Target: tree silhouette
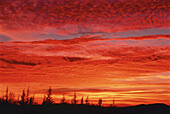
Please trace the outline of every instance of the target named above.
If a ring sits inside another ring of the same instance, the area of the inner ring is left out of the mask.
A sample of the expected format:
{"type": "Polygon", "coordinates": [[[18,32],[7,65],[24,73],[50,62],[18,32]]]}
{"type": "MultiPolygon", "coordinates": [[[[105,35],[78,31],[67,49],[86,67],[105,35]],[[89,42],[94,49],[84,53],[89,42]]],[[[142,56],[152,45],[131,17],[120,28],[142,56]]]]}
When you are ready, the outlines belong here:
{"type": "Polygon", "coordinates": [[[83,96],[81,99],[81,104],[83,104],[83,96]]]}
{"type": "Polygon", "coordinates": [[[47,92],[47,97],[45,96],[44,95],[43,104],[53,104],[54,101],[53,100],[51,96],[52,94],[52,90],[50,86],[47,92]]]}
{"type": "Polygon", "coordinates": [[[113,105],[111,106],[116,107],[115,100],[115,96],[113,99],[113,105]]]}
{"type": "Polygon", "coordinates": [[[77,96],[76,97],[76,93],[74,93],[74,96],[72,100],[72,104],[77,104],[78,100],[76,100],[77,96]]]}
{"type": "Polygon", "coordinates": [[[13,104],[11,103],[13,103],[15,98],[15,94],[12,92],[10,92],[9,95],[9,103],[13,104]]]}
{"type": "Polygon", "coordinates": [[[63,96],[61,100],[61,104],[67,103],[65,101],[65,97],[63,93],[63,96]]]}
{"type": "Polygon", "coordinates": [[[26,98],[26,102],[29,103],[29,95],[30,91],[28,86],[26,98]]]}
{"type": "Polygon", "coordinates": [[[46,96],[44,95],[43,101],[42,105],[46,104],[46,96]]]}
{"type": "Polygon", "coordinates": [[[24,88],[21,96],[21,100],[20,104],[27,104],[25,103],[26,101],[26,96],[24,88]]]}
{"type": "Polygon", "coordinates": [[[29,105],[33,105],[34,103],[34,96],[33,96],[31,97],[30,97],[29,101],[29,105]]]}
{"type": "Polygon", "coordinates": [[[6,89],[5,102],[8,103],[8,86],[6,89]]]}
{"type": "Polygon", "coordinates": [[[35,104],[34,101],[34,95],[30,97],[29,93],[30,95],[30,91],[28,87],[27,92],[28,93],[25,93],[25,89],[23,89],[21,97],[20,95],[18,95],[18,99],[16,101],[15,98],[15,94],[14,93],[10,91],[10,93],[8,88],[7,86],[6,91],[5,97],[4,95],[1,99],[0,97],[0,103],[16,104],[19,105],[31,105],[35,104]]]}
{"type": "Polygon", "coordinates": [[[6,96],[2,96],[2,98],[0,98],[0,104],[6,103],[5,100],[6,102],[5,97],[6,96]]]}
{"type": "Polygon", "coordinates": [[[85,102],[86,102],[86,105],[89,105],[89,99],[87,95],[85,102]]]}
{"type": "Polygon", "coordinates": [[[101,106],[102,104],[102,98],[100,98],[98,102],[98,105],[101,106]]]}

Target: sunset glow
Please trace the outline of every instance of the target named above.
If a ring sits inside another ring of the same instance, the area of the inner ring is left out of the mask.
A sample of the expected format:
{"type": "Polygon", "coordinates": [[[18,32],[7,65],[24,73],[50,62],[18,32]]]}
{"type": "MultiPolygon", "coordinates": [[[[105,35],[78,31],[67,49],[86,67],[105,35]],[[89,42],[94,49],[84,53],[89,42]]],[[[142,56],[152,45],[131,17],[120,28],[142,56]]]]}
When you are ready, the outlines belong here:
{"type": "Polygon", "coordinates": [[[42,100],[48,89],[51,85],[54,101],[59,103],[64,93],[66,101],[70,101],[76,91],[77,99],[89,97],[90,103],[97,103],[99,98],[103,98],[103,104],[112,104],[114,98],[117,106],[125,106],[141,104],[162,103],[170,105],[170,43],[168,12],[168,0],[94,0],[8,0],[0,1],[0,84],[0,97],[4,95],[7,85],[10,91],[14,92],[16,98],[21,95],[22,90],[29,87],[32,95],[35,94],[35,100],[42,104],[42,100]]]}

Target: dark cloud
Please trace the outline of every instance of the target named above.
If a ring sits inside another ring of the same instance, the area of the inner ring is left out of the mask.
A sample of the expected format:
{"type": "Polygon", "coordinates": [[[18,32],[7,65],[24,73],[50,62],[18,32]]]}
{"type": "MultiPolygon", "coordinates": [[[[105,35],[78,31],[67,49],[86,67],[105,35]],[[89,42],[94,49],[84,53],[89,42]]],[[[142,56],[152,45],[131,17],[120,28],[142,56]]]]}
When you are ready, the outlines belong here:
{"type": "MultiPolygon", "coordinates": [[[[81,1],[70,0],[68,1],[62,0],[56,1],[47,0],[43,1],[39,0],[32,1],[34,0],[19,0],[7,1],[1,0],[0,2],[2,9],[0,12],[0,16],[1,20],[0,23],[6,28],[13,29],[13,28],[17,29],[40,28],[43,26],[50,26],[54,27],[67,24],[81,24],[85,23],[92,24],[101,25],[105,26],[105,24],[110,24],[113,31],[118,30],[120,26],[124,27],[123,29],[137,29],[154,27],[167,26],[168,24],[168,14],[167,16],[168,8],[168,1],[164,0],[158,0],[153,2],[152,0],[139,0],[137,3],[136,0],[130,0],[132,1],[127,0],[123,2],[121,1],[106,0],[94,1],[88,0],[83,2],[81,1]]],[[[64,26],[63,31],[67,31],[71,29],[71,31],[75,31],[75,29],[70,28],[69,25],[65,28],[64,26]]],[[[80,32],[88,32],[83,27],[80,32]]],[[[102,28],[97,30],[99,32],[103,31],[102,28]]],[[[96,31],[96,27],[91,30],[96,31]]]]}
{"type": "MultiPolygon", "coordinates": [[[[120,90],[116,90],[106,89],[92,88],[57,88],[59,89],[54,89],[52,90],[54,94],[60,94],[74,92],[90,92],[88,93],[93,92],[120,92],[120,90]]],[[[40,92],[44,93],[48,90],[40,90],[37,92],[39,92],[42,93],[40,92]]]]}
{"type": "Polygon", "coordinates": [[[78,61],[87,60],[85,58],[75,57],[63,57],[63,59],[69,62],[74,62],[78,61]]]}
{"type": "MultiPolygon", "coordinates": [[[[130,38],[137,37],[147,36],[151,35],[151,39],[152,38],[154,38],[152,36],[157,36],[158,37],[162,35],[162,36],[166,34],[170,34],[169,33],[170,30],[168,29],[153,28],[148,28],[150,29],[135,30],[124,31],[112,33],[105,36],[102,38],[121,38],[119,39],[123,38],[132,37],[130,38]]],[[[139,39],[140,41],[140,38],[139,39]]]]}
{"type": "Polygon", "coordinates": [[[2,58],[0,58],[0,60],[6,62],[7,63],[14,64],[27,65],[34,66],[38,64],[30,62],[19,61],[13,60],[9,60],[2,58]]]}
{"type": "Polygon", "coordinates": [[[6,42],[11,40],[12,38],[9,37],[4,35],[0,34],[0,42],[6,42]]]}
{"type": "MultiPolygon", "coordinates": [[[[55,89],[52,88],[53,95],[54,94],[60,94],[67,93],[67,94],[75,92],[83,92],[92,93],[107,92],[121,92],[129,94],[139,94],[144,93],[142,94],[147,93],[145,94],[150,93],[161,93],[162,91],[166,92],[169,88],[170,87],[165,87],[164,89],[159,91],[155,90],[157,88],[147,87],[149,88],[145,87],[147,88],[137,87],[132,87],[130,88],[115,88],[111,89],[97,88],[55,88],[57,89],[53,88],[55,89]],[[134,90],[139,90],[135,92],[134,91],[134,90]],[[143,92],[144,90],[146,92],[143,92]],[[142,92],[140,92],[141,90],[142,92]]],[[[48,91],[45,89],[41,89],[43,90],[38,90],[35,92],[40,93],[45,93],[48,91]]]]}

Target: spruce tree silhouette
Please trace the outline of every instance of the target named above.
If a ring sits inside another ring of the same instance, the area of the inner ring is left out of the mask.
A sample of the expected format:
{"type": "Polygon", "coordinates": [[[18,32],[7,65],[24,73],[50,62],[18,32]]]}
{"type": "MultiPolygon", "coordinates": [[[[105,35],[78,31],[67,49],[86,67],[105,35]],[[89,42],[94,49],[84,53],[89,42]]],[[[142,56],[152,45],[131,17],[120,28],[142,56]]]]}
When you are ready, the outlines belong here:
{"type": "Polygon", "coordinates": [[[48,105],[53,104],[54,101],[53,100],[51,96],[52,94],[52,90],[50,86],[47,92],[47,96],[48,97],[44,96],[43,103],[44,104],[48,105]]]}
{"type": "Polygon", "coordinates": [[[77,96],[76,97],[76,93],[74,93],[74,96],[72,100],[72,104],[77,104],[78,100],[76,100],[77,96]]]}
{"type": "Polygon", "coordinates": [[[81,99],[81,105],[83,105],[83,96],[81,99]]]}
{"type": "Polygon", "coordinates": [[[102,98],[100,98],[98,102],[98,104],[101,108],[102,102],[102,98]]]}
{"type": "Polygon", "coordinates": [[[9,95],[9,101],[7,101],[11,104],[13,104],[15,98],[15,94],[12,92],[10,92],[9,95]]]}
{"type": "Polygon", "coordinates": [[[112,107],[116,107],[115,98],[114,96],[113,101],[112,107]]]}
{"type": "Polygon", "coordinates": [[[27,104],[26,103],[26,97],[25,90],[23,88],[23,92],[22,92],[20,104],[23,105],[27,104]]]}
{"type": "Polygon", "coordinates": [[[34,103],[34,96],[33,96],[31,97],[30,97],[29,101],[29,105],[33,105],[34,103]]]}
{"type": "Polygon", "coordinates": [[[5,102],[8,103],[8,86],[6,89],[5,102]]]}
{"type": "Polygon", "coordinates": [[[90,96],[87,96],[85,101],[87,106],[88,104],[89,106],[89,98],[88,97],[90,96]]]}
{"type": "Polygon", "coordinates": [[[30,91],[28,86],[27,91],[26,99],[27,105],[29,102],[29,95],[30,91]]]}
{"type": "Polygon", "coordinates": [[[63,93],[63,96],[61,100],[61,104],[65,104],[66,102],[65,101],[65,97],[63,93]]]}

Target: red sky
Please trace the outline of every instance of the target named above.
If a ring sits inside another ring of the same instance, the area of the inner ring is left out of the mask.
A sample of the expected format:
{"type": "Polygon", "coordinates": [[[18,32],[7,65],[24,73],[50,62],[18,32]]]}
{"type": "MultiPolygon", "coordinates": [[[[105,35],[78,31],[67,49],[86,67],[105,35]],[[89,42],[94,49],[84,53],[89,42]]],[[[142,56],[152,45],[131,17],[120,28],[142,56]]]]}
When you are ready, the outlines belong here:
{"type": "Polygon", "coordinates": [[[169,22],[167,0],[141,0],[137,1],[133,0],[104,0],[103,2],[99,0],[74,0],[76,1],[67,0],[55,2],[54,0],[45,0],[45,2],[38,0],[16,0],[10,1],[0,1],[0,7],[4,7],[0,12],[0,88],[0,96],[4,95],[7,85],[10,91],[15,92],[16,97],[21,94],[23,88],[31,87],[31,94],[35,94],[37,101],[41,102],[43,97],[50,85],[53,90],[53,98],[58,103],[64,94],[69,101],[73,96],[74,92],[77,92],[78,98],[89,96],[91,102],[96,103],[99,98],[103,98],[105,104],[111,104],[114,97],[118,106],[155,103],[164,103],[170,105],[169,97],[170,99],[169,58],[169,22]]]}

